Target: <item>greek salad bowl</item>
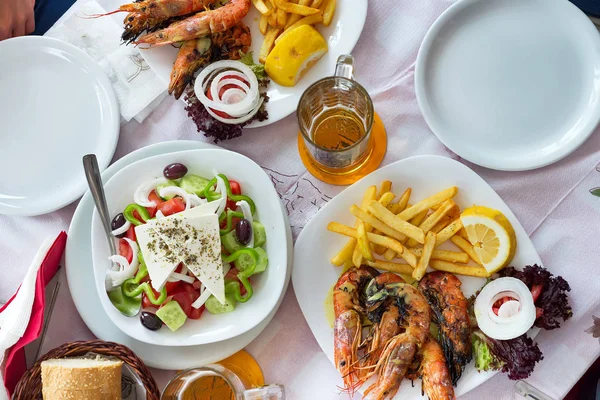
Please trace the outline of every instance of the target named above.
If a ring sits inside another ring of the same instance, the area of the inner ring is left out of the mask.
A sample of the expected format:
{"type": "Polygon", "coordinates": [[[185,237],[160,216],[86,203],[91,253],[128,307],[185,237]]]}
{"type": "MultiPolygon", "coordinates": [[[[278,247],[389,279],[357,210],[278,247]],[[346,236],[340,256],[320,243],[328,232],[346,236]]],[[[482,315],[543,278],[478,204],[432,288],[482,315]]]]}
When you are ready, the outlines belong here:
{"type": "Polygon", "coordinates": [[[94,210],[91,235],[96,293],[90,290],[90,296],[99,296],[104,310],[117,327],[133,338],[148,343],[165,346],[188,346],[215,343],[243,334],[263,321],[277,305],[284,290],[287,265],[286,224],[279,198],[269,178],[262,168],[245,156],[221,149],[203,149],[171,153],[143,159],[121,170],[104,184],[113,237],[118,254],[111,254],[98,212],[94,210]],[[138,313],[136,305],[141,303],[141,309],[138,313]]]}

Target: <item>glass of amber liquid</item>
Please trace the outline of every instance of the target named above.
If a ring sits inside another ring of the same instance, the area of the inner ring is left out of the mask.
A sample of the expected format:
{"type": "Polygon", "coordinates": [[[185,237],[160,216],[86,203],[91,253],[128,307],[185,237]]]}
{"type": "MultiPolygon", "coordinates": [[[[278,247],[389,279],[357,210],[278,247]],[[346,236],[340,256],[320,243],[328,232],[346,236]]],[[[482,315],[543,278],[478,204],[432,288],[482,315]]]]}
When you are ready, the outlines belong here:
{"type": "Polygon", "coordinates": [[[342,55],[338,58],[335,75],[317,81],[304,92],[299,102],[297,110],[297,116],[301,133],[307,150],[311,158],[311,163],[317,168],[331,175],[345,175],[354,173],[362,167],[369,159],[373,150],[371,135],[374,118],[373,103],[367,91],[353,79],[354,61],[351,55],[342,55]]]}
{"type": "Polygon", "coordinates": [[[241,351],[218,363],[190,369],[179,372],[166,386],[161,396],[161,400],[284,400],[284,388],[279,385],[272,385],[264,386],[264,379],[260,368],[254,359],[247,352],[241,351]]]}

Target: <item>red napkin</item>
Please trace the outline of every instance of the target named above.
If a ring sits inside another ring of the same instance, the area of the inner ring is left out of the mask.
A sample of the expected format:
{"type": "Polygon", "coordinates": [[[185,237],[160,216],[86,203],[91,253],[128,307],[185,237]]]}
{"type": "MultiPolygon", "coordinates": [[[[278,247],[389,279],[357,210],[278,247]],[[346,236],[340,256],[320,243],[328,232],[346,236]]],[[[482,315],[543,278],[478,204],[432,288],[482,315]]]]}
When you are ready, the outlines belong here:
{"type": "MultiPolygon", "coordinates": [[[[24,348],[28,344],[34,341],[40,336],[44,323],[45,288],[49,281],[53,278],[57,271],[66,245],[67,235],[63,230],[57,237],[44,258],[37,275],[34,300],[30,320],[23,336],[16,344],[7,351],[5,368],[4,373],[4,382],[7,391],[10,397],[16,385],[27,369],[24,348]]],[[[1,313],[15,297],[16,292],[5,305],[0,308],[1,313]]]]}

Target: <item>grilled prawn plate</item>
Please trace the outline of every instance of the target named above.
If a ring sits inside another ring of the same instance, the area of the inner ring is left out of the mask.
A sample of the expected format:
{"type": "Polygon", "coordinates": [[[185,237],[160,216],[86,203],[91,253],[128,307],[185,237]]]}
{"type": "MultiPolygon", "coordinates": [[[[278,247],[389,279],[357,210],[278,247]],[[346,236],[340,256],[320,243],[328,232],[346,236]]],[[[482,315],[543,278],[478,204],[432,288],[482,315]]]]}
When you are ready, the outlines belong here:
{"type": "Polygon", "coordinates": [[[426,299],[418,289],[404,282],[402,278],[392,273],[381,273],[370,267],[352,268],[340,276],[333,290],[334,322],[334,358],[336,366],[344,381],[344,389],[351,394],[372,376],[376,379],[364,392],[368,399],[392,399],[406,375],[411,374],[423,377],[423,388],[432,400],[455,399],[452,382],[444,353],[438,343],[430,334],[431,309],[426,299]],[[363,336],[363,329],[369,332],[363,336]]]}

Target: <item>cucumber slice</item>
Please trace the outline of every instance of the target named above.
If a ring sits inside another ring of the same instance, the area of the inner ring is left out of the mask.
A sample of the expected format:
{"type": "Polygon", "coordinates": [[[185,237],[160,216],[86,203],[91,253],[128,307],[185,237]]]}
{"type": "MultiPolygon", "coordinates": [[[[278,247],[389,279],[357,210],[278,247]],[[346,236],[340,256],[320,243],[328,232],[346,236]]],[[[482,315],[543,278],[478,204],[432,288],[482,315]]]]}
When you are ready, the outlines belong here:
{"type": "Polygon", "coordinates": [[[205,304],[206,310],[212,314],[217,314],[230,312],[235,309],[236,300],[232,297],[227,295],[225,297],[226,301],[225,304],[221,304],[217,298],[212,295],[207,299],[205,304]]]}
{"type": "Polygon", "coordinates": [[[194,193],[199,196],[204,196],[204,191],[209,182],[210,181],[206,179],[197,175],[192,174],[188,174],[181,178],[179,185],[180,187],[189,193],[194,193]]]}
{"type": "Polygon", "coordinates": [[[253,222],[254,246],[255,248],[262,247],[266,242],[266,233],[265,228],[263,224],[255,220],[253,222]]]}
{"type": "Polygon", "coordinates": [[[173,195],[164,197],[160,196],[160,190],[163,188],[170,186],[179,186],[179,184],[177,181],[173,180],[168,180],[167,182],[157,185],[156,189],[156,193],[164,200],[169,200],[173,198],[175,196],[173,195]]]}
{"type": "Polygon", "coordinates": [[[187,319],[186,315],[177,301],[172,300],[157,310],[156,314],[167,326],[170,330],[174,332],[184,325],[184,324],[187,319]]]}
{"type": "Polygon", "coordinates": [[[244,246],[237,241],[235,229],[225,235],[221,236],[221,242],[222,244],[229,253],[233,253],[238,250],[243,248],[244,246]]]}
{"type": "MultiPolygon", "coordinates": [[[[266,268],[268,263],[268,259],[266,251],[262,247],[258,247],[253,249],[258,253],[258,261],[255,269],[253,275],[264,272],[266,268]]],[[[234,263],[236,268],[240,271],[243,271],[251,265],[252,265],[252,258],[246,254],[242,254],[234,263]]]]}

